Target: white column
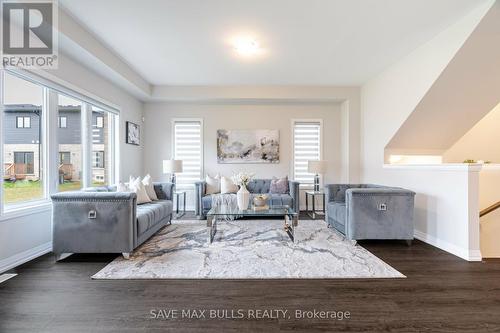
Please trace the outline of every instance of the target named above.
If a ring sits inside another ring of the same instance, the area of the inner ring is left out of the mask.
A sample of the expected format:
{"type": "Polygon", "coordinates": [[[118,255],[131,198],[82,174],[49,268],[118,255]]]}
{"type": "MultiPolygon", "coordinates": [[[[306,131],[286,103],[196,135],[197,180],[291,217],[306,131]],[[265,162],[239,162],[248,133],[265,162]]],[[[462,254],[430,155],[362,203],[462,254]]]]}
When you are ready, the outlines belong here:
{"type": "Polygon", "coordinates": [[[3,181],[4,165],[3,158],[4,160],[3,151],[3,125],[4,111],[3,107],[4,93],[4,71],[0,69],[0,217],[3,212],[3,181]]]}
{"type": "Polygon", "coordinates": [[[81,119],[81,123],[82,152],[82,187],[90,187],[92,183],[92,171],[91,167],[92,157],[92,109],[90,105],[84,102],[82,105],[81,119]]]}
{"type": "Polygon", "coordinates": [[[42,142],[44,161],[43,159],[45,181],[47,185],[45,186],[47,198],[50,198],[50,195],[58,192],[59,176],[59,160],[58,155],[59,151],[58,134],[57,136],[58,128],[58,94],[48,88],[44,88],[44,108],[42,114],[42,118],[44,126],[42,127],[44,132],[43,135],[42,142]]]}

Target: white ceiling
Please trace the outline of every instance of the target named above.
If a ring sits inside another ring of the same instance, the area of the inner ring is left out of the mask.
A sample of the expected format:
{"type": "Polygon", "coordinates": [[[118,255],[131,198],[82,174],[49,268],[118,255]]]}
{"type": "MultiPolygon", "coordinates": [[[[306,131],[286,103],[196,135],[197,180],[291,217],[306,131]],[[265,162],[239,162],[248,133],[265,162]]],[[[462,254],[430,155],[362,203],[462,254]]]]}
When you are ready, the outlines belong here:
{"type": "Polygon", "coordinates": [[[148,82],[155,85],[360,85],[480,5],[488,0],[234,0],[59,0],[60,5],[74,18],[124,60],[148,82]],[[265,52],[254,59],[243,59],[235,55],[230,43],[231,38],[240,35],[251,35],[258,40],[265,52]]]}

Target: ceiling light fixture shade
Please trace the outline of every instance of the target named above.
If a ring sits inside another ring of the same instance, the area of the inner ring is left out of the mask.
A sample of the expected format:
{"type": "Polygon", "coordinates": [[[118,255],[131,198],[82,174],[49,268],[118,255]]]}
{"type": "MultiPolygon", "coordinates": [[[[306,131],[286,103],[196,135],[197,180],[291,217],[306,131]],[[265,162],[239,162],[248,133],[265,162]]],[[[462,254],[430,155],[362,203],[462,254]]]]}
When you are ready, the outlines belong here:
{"type": "Polygon", "coordinates": [[[244,56],[253,56],[259,53],[260,49],[260,46],[258,42],[254,39],[249,38],[245,38],[239,37],[241,38],[236,38],[233,43],[234,45],[234,49],[239,55],[244,56]]]}

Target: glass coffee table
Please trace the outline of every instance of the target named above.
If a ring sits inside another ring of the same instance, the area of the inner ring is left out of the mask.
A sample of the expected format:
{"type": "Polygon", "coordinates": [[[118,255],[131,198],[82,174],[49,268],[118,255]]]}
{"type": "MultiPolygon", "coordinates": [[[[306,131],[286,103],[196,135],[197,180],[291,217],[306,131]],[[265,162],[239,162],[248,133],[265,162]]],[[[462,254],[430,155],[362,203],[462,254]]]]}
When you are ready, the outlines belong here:
{"type": "Polygon", "coordinates": [[[293,211],[289,206],[272,206],[267,209],[262,210],[246,209],[248,210],[231,209],[227,206],[223,205],[211,209],[207,214],[208,243],[212,243],[217,230],[217,223],[225,220],[224,216],[249,217],[283,217],[284,221],[284,230],[292,241],[295,242],[294,230],[298,225],[298,214],[293,211]]]}

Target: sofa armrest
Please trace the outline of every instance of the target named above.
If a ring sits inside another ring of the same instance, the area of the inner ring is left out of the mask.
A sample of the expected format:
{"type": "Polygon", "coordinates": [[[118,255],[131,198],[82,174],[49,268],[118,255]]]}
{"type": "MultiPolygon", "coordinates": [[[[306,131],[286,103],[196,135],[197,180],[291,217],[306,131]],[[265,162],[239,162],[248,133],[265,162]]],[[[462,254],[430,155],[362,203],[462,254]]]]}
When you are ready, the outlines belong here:
{"type": "Polygon", "coordinates": [[[136,200],[137,196],[134,192],[95,192],[73,191],[69,191],[65,192],[58,193],[51,195],[52,201],[63,201],[67,202],[74,201],[100,202],[119,201],[131,201],[136,200]]]}
{"type": "Polygon", "coordinates": [[[348,199],[352,199],[352,197],[363,196],[374,196],[391,195],[410,196],[414,196],[415,192],[406,189],[394,187],[375,187],[373,188],[351,188],[346,190],[346,202],[348,199]]]}
{"type": "Polygon", "coordinates": [[[206,188],[206,182],[204,181],[197,181],[199,182],[195,182],[195,214],[196,216],[200,216],[203,214],[202,199],[205,194],[206,188]]]}
{"type": "Polygon", "coordinates": [[[351,239],[412,239],[414,230],[413,225],[414,197],[416,192],[399,188],[380,187],[382,188],[353,188],[346,190],[346,208],[347,212],[346,231],[346,235],[351,239]]]}
{"type": "Polygon", "coordinates": [[[300,209],[300,189],[299,191],[300,184],[299,182],[290,180],[292,181],[289,181],[289,191],[290,195],[293,199],[293,208],[294,212],[299,213],[300,209]]]}
{"type": "Polygon", "coordinates": [[[128,192],[70,192],[58,193],[51,196],[53,208],[52,216],[53,228],[53,252],[58,253],[112,253],[131,252],[137,243],[136,204],[136,194],[128,192]]]}
{"type": "Polygon", "coordinates": [[[159,200],[173,200],[174,184],[169,182],[156,182],[154,183],[153,183],[155,191],[159,200]]]}

